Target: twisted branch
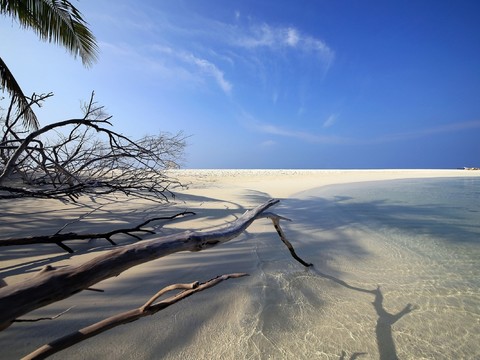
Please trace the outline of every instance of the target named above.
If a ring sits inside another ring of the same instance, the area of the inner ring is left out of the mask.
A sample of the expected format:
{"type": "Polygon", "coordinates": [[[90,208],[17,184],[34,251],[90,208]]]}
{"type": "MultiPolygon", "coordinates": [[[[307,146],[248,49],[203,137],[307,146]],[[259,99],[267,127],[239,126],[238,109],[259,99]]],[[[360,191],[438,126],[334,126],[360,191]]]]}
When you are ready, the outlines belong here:
{"type": "Polygon", "coordinates": [[[43,359],[66,348],[70,347],[80,342],[104,332],[117,326],[135,321],[143,317],[152,315],[196,293],[212,287],[227,279],[243,277],[249,275],[245,273],[235,273],[218,276],[203,283],[195,282],[187,284],[175,284],[164,288],[157,293],[142,306],[110,317],[67,335],[41,347],[24,357],[23,360],[43,359]],[[158,298],[166,293],[178,289],[184,290],[176,294],[171,296],[159,302],[155,303],[158,298]]]}
{"type": "Polygon", "coordinates": [[[73,232],[65,233],[58,233],[50,235],[16,238],[4,239],[0,240],[0,247],[5,246],[14,246],[34,244],[45,243],[52,243],[57,245],[69,253],[75,252],[69,247],[63,243],[64,241],[73,240],[105,239],[113,245],[117,245],[112,239],[113,236],[119,234],[125,234],[133,237],[140,241],[142,239],[133,233],[144,233],[155,234],[155,232],[144,228],[143,227],[154,221],[163,220],[172,220],[180,216],[195,215],[195,213],[190,211],[185,211],[171,216],[151,218],[138,225],[132,227],[116,229],[111,231],[102,233],[78,234],[73,232]]]}

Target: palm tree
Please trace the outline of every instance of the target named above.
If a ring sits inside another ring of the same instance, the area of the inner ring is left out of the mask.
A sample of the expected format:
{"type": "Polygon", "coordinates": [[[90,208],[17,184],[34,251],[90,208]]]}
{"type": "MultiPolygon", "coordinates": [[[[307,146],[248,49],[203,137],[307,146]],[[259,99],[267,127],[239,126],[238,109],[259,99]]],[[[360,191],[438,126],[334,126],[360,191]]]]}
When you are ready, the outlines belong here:
{"type": "MultiPolygon", "coordinates": [[[[21,27],[33,29],[42,40],[62,45],[75,57],[80,56],[84,65],[88,67],[96,61],[98,50],[95,38],[88,28],[79,10],[66,0],[0,0],[0,14],[12,17],[17,20],[21,27]]],[[[8,92],[16,106],[19,114],[23,119],[25,126],[29,128],[38,129],[39,125],[36,116],[30,107],[29,100],[24,93],[5,63],[0,56],[0,88],[8,92]]]]}

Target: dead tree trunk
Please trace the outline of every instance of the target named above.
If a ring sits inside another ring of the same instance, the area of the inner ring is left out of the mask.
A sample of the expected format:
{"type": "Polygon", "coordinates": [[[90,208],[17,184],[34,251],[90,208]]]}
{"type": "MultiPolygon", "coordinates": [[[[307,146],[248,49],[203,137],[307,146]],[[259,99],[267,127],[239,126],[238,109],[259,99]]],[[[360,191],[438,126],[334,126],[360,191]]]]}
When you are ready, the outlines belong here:
{"type": "Polygon", "coordinates": [[[0,330],[7,328],[20,316],[41,307],[66,298],[87,288],[105,279],[113,277],[134,266],[181,251],[200,251],[228,241],[238,236],[249,227],[254,220],[266,217],[276,217],[278,223],[278,216],[271,214],[265,214],[266,210],[280,201],[273,199],[245,213],[235,221],[221,229],[203,232],[197,232],[187,231],[121,247],[99,256],[78,266],[71,266],[59,269],[49,267],[45,268],[35,276],[21,283],[0,288],[0,330]]]}

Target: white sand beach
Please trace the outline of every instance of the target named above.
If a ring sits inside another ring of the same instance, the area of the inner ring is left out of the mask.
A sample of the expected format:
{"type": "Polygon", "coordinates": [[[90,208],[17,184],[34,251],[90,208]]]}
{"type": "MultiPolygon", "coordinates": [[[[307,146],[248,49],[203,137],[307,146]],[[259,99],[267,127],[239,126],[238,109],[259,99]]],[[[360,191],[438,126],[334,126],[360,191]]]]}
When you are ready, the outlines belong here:
{"type": "MultiPolygon", "coordinates": [[[[468,295],[461,300],[455,297],[455,292],[431,295],[444,280],[435,270],[452,266],[428,257],[428,245],[413,248],[386,241],[386,226],[373,231],[369,225],[379,213],[391,216],[390,221],[409,220],[409,212],[394,213],[398,207],[386,206],[367,207],[343,198],[352,187],[373,182],[405,179],[480,178],[480,171],[452,170],[180,170],[169,173],[189,187],[172,189],[178,196],[167,206],[123,198],[91,199],[82,206],[50,200],[21,199],[9,202],[0,217],[1,232],[4,238],[54,233],[65,226],[63,231],[92,232],[137,224],[152,216],[171,215],[184,210],[194,211],[197,215],[168,222],[156,222],[153,227],[157,234],[143,237],[149,239],[185,230],[203,230],[226,225],[246,211],[272,198],[282,200],[272,211],[293,221],[282,223],[286,235],[301,257],[315,265],[308,270],[292,258],[268,219],[257,220],[243,235],[225,244],[202,252],[176,254],[138,266],[96,285],[102,292],[86,291],[23,316],[29,318],[53,316],[73,306],[69,312],[54,320],[14,324],[0,333],[1,359],[16,359],[57,338],[114,314],[140,306],[163,286],[181,282],[204,281],[225,273],[248,272],[250,277],[229,280],[180,302],[152,316],[115,328],[54,355],[53,359],[384,359],[396,357],[403,359],[480,358],[480,313],[480,296],[478,288],[455,289],[468,295]],[[344,207],[342,201],[349,201],[352,206],[344,207]],[[417,276],[418,271],[425,275],[420,281],[417,276]]],[[[80,263],[112,248],[105,240],[67,242],[76,251],[72,255],[51,244],[17,247],[2,247],[0,251],[0,277],[9,286],[32,276],[46,265],[61,267],[80,263]]],[[[405,241],[403,229],[396,229],[399,244],[405,241]]],[[[134,239],[120,236],[119,244],[132,243],[134,239]]],[[[418,231],[410,236],[427,236],[418,231]]],[[[469,229],[474,235],[479,229],[469,229]]]]}

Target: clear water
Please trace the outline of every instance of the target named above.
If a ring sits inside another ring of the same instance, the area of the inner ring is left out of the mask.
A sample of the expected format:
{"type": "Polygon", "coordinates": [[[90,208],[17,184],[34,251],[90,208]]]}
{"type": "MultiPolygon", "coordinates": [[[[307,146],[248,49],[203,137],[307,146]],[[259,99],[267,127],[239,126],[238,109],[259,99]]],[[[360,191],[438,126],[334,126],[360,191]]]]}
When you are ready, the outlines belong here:
{"type": "Polygon", "coordinates": [[[306,269],[294,261],[272,232],[271,224],[260,225],[238,243],[248,248],[254,261],[250,279],[233,284],[227,293],[219,291],[214,295],[199,301],[197,311],[186,318],[191,321],[201,314],[210,314],[210,319],[197,328],[194,339],[177,351],[168,350],[161,355],[171,359],[186,358],[239,359],[480,359],[480,179],[423,179],[362,183],[332,186],[313,189],[284,200],[277,212],[292,219],[292,223],[284,224],[285,231],[300,256],[314,264],[314,268],[306,269]],[[199,305],[205,300],[209,305],[199,305]]]}
{"type": "MultiPolygon", "coordinates": [[[[307,224],[300,219],[298,229],[306,225],[311,228],[310,234],[295,234],[299,236],[311,235],[310,240],[303,240],[310,246],[314,241],[319,247],[306,246],[309,251],[304,255],[316,264],[316,269],[302,276],[310,282],[315,281],[315,274],[324,278],[323,291],[317,284],[314,291],[325,302],[320,308],[321,316],[315,316],[314,309],[307,319],[317,318],[316,325],[310,322],[317,339],[317,354],[320,358],[441,359],[480,359],[480,178],[456,179],[403,180],[344,185],[321,188],[298,195],[297,199],[287,200],[293,219],[301,210],[314,213],[318,220],[313,224],[307,224]]],[[[298,301],[304,305],[309,302],[306,298],[298,301]]]]}

